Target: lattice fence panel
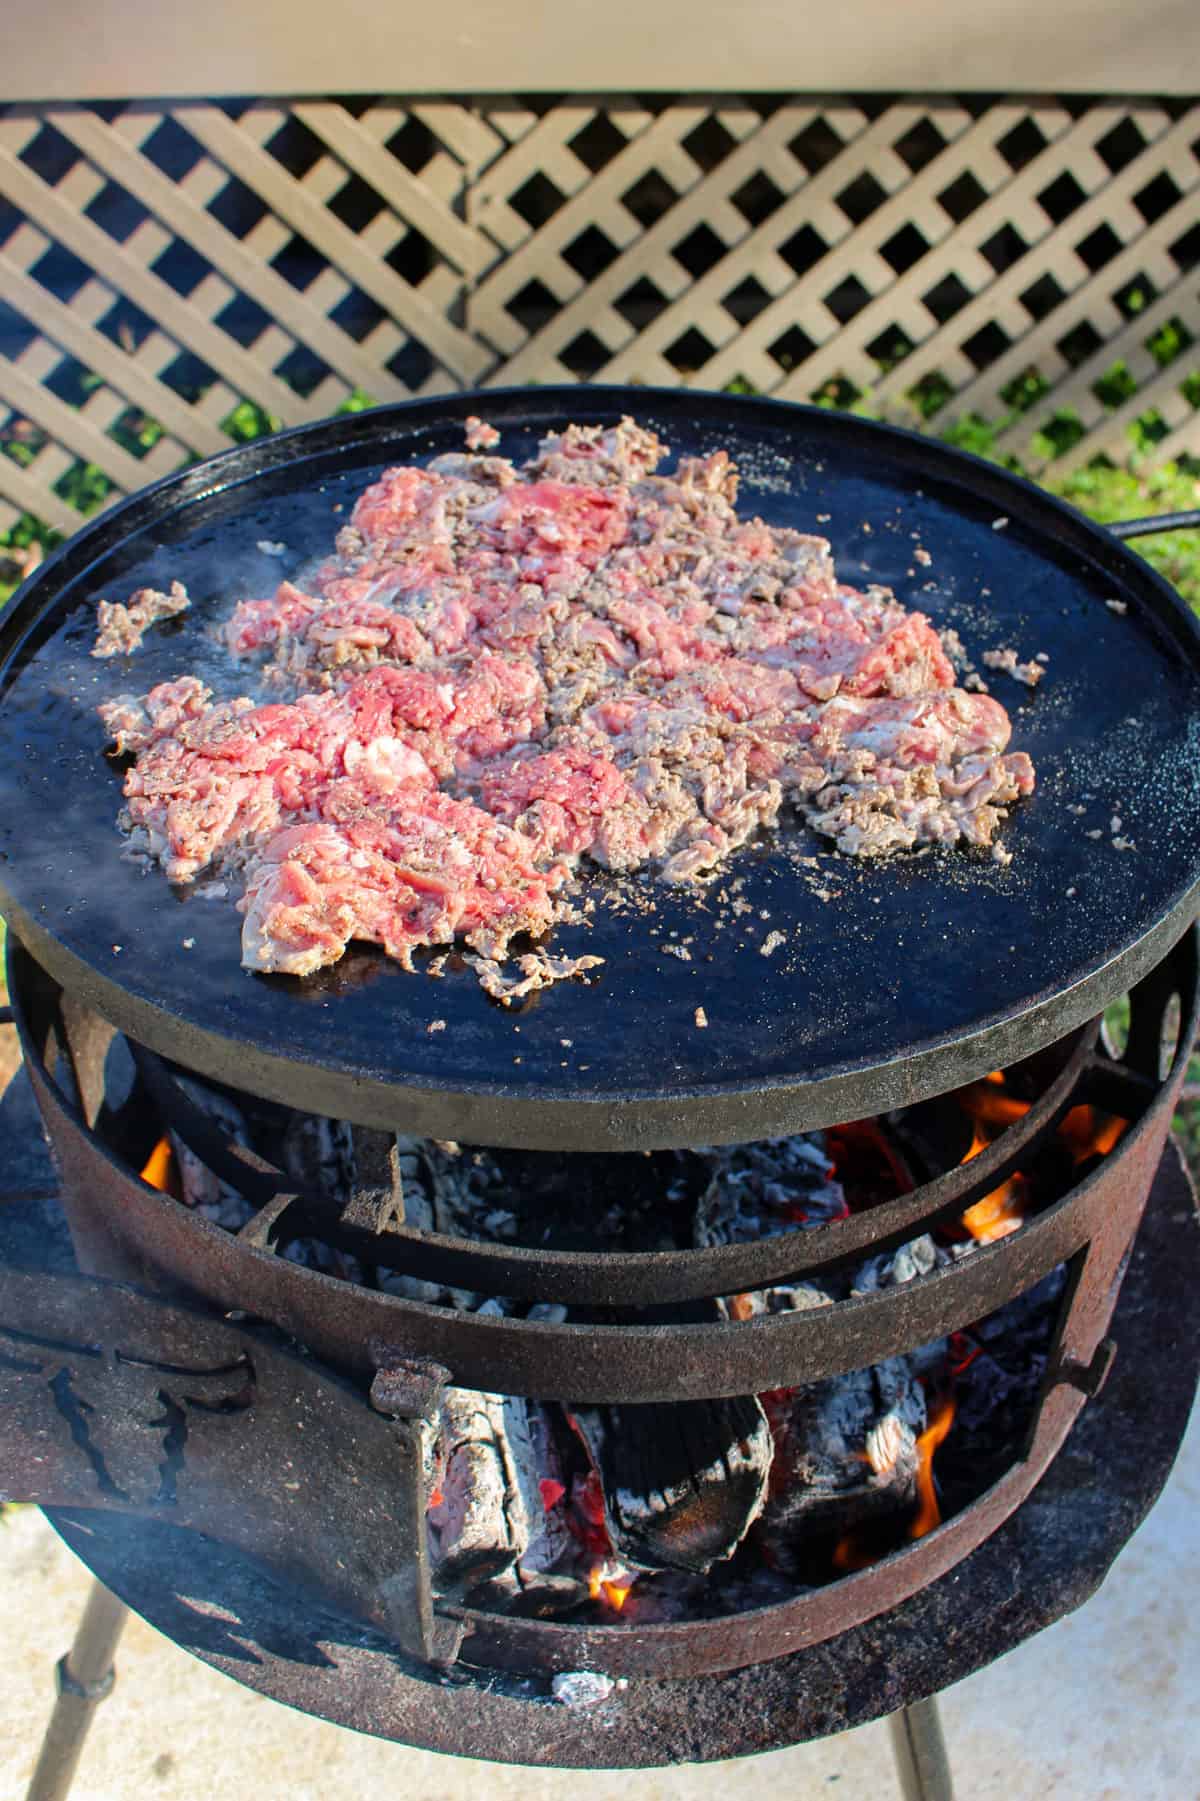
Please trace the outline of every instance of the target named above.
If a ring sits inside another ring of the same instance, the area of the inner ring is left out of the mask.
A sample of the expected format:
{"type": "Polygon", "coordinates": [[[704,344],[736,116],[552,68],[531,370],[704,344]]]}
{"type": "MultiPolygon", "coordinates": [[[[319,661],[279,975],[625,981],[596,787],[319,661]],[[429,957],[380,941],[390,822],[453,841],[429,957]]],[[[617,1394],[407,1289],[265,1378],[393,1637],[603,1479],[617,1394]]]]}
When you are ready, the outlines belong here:
{"type": "Polygon", "coordinates": [[[940,429],[969,415],[994,425],[1003,450],[1058,473],[1099,453],[1127,457],[1131,422],[1151,416],[1162,456],[1200,449],[1200,106],[1181,102],[715,97],[304,101],[9,107],[0,123],[0,527],[26,515],[68,532],[84,512],[269,423],[300,423],[348,406],[484,383],[608,380],[746,387],[794,398],[860,399],[891,416],[940,429]]]}

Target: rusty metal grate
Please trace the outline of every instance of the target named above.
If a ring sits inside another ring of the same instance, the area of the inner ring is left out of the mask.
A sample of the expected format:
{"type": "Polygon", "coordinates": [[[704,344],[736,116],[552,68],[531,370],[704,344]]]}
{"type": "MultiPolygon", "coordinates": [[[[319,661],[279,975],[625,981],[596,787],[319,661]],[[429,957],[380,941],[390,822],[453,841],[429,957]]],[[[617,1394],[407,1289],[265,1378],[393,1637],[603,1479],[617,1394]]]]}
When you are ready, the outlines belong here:
{"type": "Polygon", "coordinates": [[[998,447],[1057,475],[1101,452],[1123,461],[1130,422],[1151,415],[1161,457],[1200,449],[1200,106],[1183,102],[713,97],[262,101],[10,106],[0,118],[0,413],[0,529],[26,514],[66,532],[91,508],[271,422],[300,423],[350,405],[476,384],[601,379],[719,387],[734,383],[792,398],[866,399],[889,416],[941,426],[973,414],[999,428],[998,447]]]}

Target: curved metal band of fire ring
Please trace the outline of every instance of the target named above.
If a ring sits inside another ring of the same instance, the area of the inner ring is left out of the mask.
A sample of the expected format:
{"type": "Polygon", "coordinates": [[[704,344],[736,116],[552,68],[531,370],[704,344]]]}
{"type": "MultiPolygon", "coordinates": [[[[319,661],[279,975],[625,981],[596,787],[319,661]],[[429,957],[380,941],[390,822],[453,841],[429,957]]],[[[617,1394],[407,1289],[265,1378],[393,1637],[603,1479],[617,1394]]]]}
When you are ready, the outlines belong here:
{"type": "Polygon", "coordinates": [[[975,1157],[890,1202],[830,1224],[792,1230],[744,1243],[655,1252],[571,1252],[486,1243],[396,1225],[379,1235],[339,1222],[336,1201],[317,1191],[297,1193],[295,1178],[225,1138],[209,1115],[189,1098],[169,1065],[151,1051],[129,1041],[137,1068],[160,1112],[182,1141],[210,1170],[260,1208],[287,1196],[287,1203],[272,1222],[271,1241],[281,1248],[290,1239],[313,1236],[380,1267],[449,1286],[515,1299],[632,1308],[727,1295],[803,1279],[891,1249],[957,1215],[1010,1178],[1074,1105],[1087,1098],[1098,1023],[1079,1032],[1062,1069],[1024,1115],[975,1157]]]}
{"type": "MultiPolygon", "coordinates": [[[[555,1324],[456,1312],[350,1285],[242,1242],[142,1182],[112,1154],[59,1089],[33,1045],[18,982],[15,996],[30,1073],[59,1156],[66,1190],[86,1196],[117,1252],[228,1309],[241,1309],[270,1321],[343,1369],[368,1377],[392,1357],[427,1357],[447,1367],[458,1384],[535,1398],[616,1404],[718,1398],[800,1385],[861,1368],[937,1339],[997,1310],[1127,1215],[1129,1241],[1160,1153],[1197,1021],[1197,955],[1193,931],[1142,985],[1162,999],[1178,994],[1183,1022],[1170,1076],[1142,1116],[1095,1171],[1018,1233],[896,1291],[852,1298],[819,1310],[761,1316],[742,1322],[631,1325],[555,1324]]],[[[1144,1064],[1151,1021],[1140,1022],[1135,1001],[1130,1052],[1139,1041],[1144,1064]]],[[[1143,1102],[1148,1069],[1127,1078],[1143,1102]]],[[[1109,1069],[1106,1079],[1122,1081],[1125,1073],[1109,1069]]]]}

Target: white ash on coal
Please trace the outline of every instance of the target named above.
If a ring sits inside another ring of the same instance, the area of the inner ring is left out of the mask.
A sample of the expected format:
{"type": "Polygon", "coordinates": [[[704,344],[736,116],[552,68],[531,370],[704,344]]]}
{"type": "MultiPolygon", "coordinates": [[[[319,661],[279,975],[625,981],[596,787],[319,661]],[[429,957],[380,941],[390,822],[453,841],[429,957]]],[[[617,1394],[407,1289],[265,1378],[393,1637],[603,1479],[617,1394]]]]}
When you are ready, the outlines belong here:
{"type": "Polygon", "coordinates": [[[850,1207],[821,1133],[721,1147],[695,1153],[705,1166],[707,1179],[696,1205],[694,1233],[698,1247],[752,1241],[802,1227],[824,1224],[847,1216],[850,1207]]]}
{"type": "Polygon", "coordinates": [[[501,1590],[512,1593],[522,1586],[519,1573],[537,1577],[552,1571],[568,1551],[568,1532],[560,1509],[547,1507],[547,1496],[563,1492],[563,1485],[546,1473],[558,1464],[549,1428],[539,1409],[517,1399],[461,1388],[447,1389],[440,1408],[434,1480],[428,1517],[430,1548],[440,1590],[467,1592],[484,1580],[501,1579],[501,1590]]]}

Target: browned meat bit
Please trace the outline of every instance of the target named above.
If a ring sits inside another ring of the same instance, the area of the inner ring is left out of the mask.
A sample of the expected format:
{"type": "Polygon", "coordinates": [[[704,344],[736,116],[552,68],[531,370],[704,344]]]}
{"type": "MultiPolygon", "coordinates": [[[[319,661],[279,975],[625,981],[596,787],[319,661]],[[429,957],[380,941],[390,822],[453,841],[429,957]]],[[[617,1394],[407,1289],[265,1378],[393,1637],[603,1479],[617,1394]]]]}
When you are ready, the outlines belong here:
{"type": "Polygon", "coordinates": [[[986,667],[1009,674],[1016,680],[1031,688],[1037,687],[1045,672],[1043,664],[1036,660],[1020,662],[1016,650],[1011,647],[1003,647],[998,649],[988,650],[983,653],[982,660],[986,667]]]}
{"type": "Polygon", "coordinates": [[[190,602],[185,586],[174,580],[166,593],[148,587],[137,590],[126,603],[111,603],[101,599],[97,609],[99,632],[91,654],[101,658],[130,653],[137,649],[147,628],[158,620],[176,616],[189,608],[190,602]]]}
{"type": "Polygon", "coordinates": [[[467,449],[473,451],[493,449],[500,441],[500,434],[498,430],[475,415],[469,415],[465,422],[467,449]]]}
{"type": "Polygon", "coordinates": [[[575,957],[552,956],[541,950],[519,956],[515,959],[520,976],[507,974],[496,960],[482,956],[469,956],[467,960],[475,970],[479,983],[487,994],[509,1007],[524,996],[550,986],[555,982],[576,977],[602,965],[605,959],[594,955],[575,957]]]}

